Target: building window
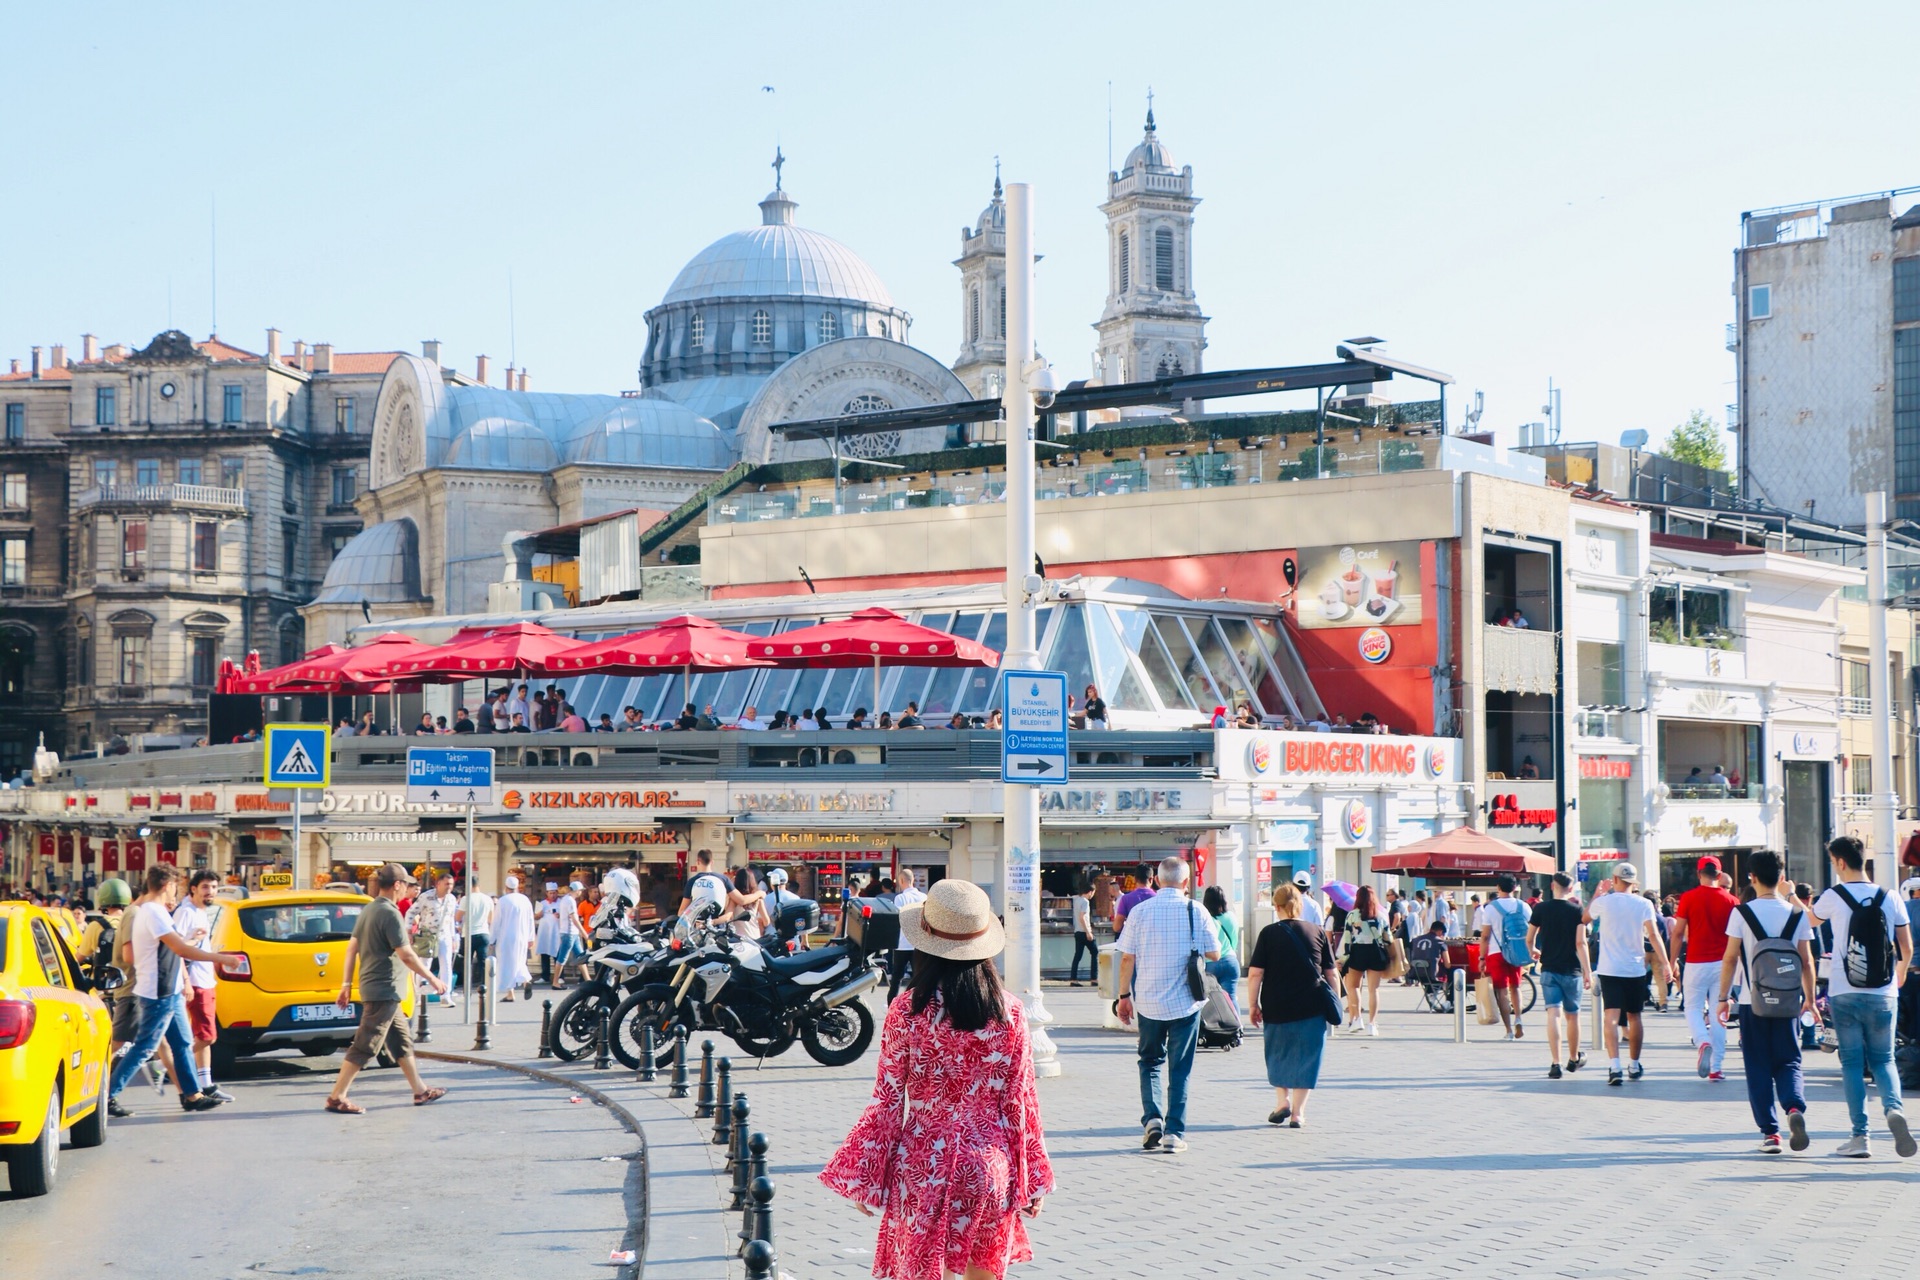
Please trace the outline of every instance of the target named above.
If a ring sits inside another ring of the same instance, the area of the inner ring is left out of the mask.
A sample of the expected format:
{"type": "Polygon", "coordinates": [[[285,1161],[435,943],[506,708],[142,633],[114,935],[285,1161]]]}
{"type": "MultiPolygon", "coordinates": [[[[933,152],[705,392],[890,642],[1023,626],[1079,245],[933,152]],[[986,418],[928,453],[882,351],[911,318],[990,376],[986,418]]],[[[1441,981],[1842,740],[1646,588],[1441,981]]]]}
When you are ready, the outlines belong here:
{"type": "Polygon", "coordinates": [[[998,325],[997,336],[1004,339],[1006,332],[1006,311],[1007,295],[1005,287],[1001,287],[998,291],[998,325]]]}
{"type": "Polygon", "coordinates": [[[283,506],[289,513],[298,511],[298,477],[295,468],[288,464],[283,471],[283,506]]]}
{"type": "Polygon", "coordinates": [[[691,317],[689,337],[690,351],[697,352],[703,350],[705,338],[705,323],[703,314],[696,314],[691,317]]]}
{"type": "Polygon", "coordinates": [[[215,682],[218,640],[214,636],[193,636],[191,640],[191,662],[190,677],[192,685],[197,689],[211,688],[215,682]]]}
{"type": "Polygon", "coordinates": [[[226,384],[223,388],[223,409],[222,420],[223,424],[237,424],[243,421],[243,387],[237,384],[226,384]]]}
{"type": "Polygon", "coordinates": [[[299,529],[297,524],[289,522],[282,525],[282,575],[284,580],[290,581],[297,577],[299,529]]]}
{"type": "Polygon", "coordinates": [[[751,317],[751,339],[754,345],[761,346],[770,345],[772,340],[772,330],[771,317],[766,310],[756,310],[751,317]]]}
{"type": "Polygon", "coordinates": [[[1175,289],[1174,262],[1174,240],[1172,230],[1165,228],[1160,228],[1155,231],[1155,276],[1157,289],[1170,292],[1175,289]]]}
{"type": "Polygon", "coordinates": [[[182,458],[177,463],[178,484],[197,486],[203,484],[203,472],[201,459],[182,458]]]}
{"type": "Polygon", "coordinates": [[[887,339],[891,339],[891,335],[890,322],[884,318],[879,321],[879,333],[882,338],[887,339]]]}
{"type": "Polygon", "coordinates": [[[26,510],[28,503],[27,478],[26,473],[8,472],[0,484],[0,504],[9,510],[26,510]]]}
{"type": "Polygon", "coordinates": [[[91,685],[97,677],[97,673],[94,669],[94,660],[90,632],[83,630],[76,636],[76,662],[81,684],[91,685]]]}
{"type": "Polygon", "coordinates": [[[1896,324],[1920,321],[1920,257],[1896,259],[1893,265],[1893,319],[1896,324]]]}
{"type": "Polygon", "coordinates": [[[1177,377],[1183,375],[1183,363],[1178,355],[1169,352],[1164,354],[1160,357],[1157,367],[1157,377],[1177,377]]]}
{"type": "Polygon", "coordinates": [[[244,460],[240,458],[224,458],[220,460],[221,487],[233,490],[244,489],[244,460]]]}
{"type": "Polygon", "coordinates": [[[120,685],[134,686],[145,685],[147,678],[149,647],[150,637],[145,634],[123,634],[118,637],[119,681],[120,685]]]}
{"type": "Polygon", "coordinates": [[[355,535],[355,530],[333,530],[328,535],[329,558],[330,562],[338,557],[355,535]]]}
{"type": "Polygon", "coordinates": [[[355,429],[355,400],[351,397],[335,397],[335,433],[341,435],[352,435],[355,429]]]}
{"type": "Polygon", "coordinates": [[[27,543],[26,537],[10,537],[0,540],[0,586],[17,587],[26,585],[27,569],[26,555],[27,543]]]}
{"type": "Polygon", "coordinates": [[[106,426],[115,424],[117,420],[117,388],[103,386],[96,389],[96,425],[106,426]]]}
{"type": "Polygon", "coordinates": [[[1903,328],[1894,330],[1894,365],[1893,396],[1895,491],[1905,496],[1920,492],[1920,328],[1903,328]]]}
{"type": "Polygon", "coordinates": [[[97,488],[105,489],[117,485],[118,471],[117,460],[105,459],[96,459],[93,464],[94,484],[97,488]]]}
{"type": "Polygon", "coordinates": [[[136,484],[140,486],[157,486],[160,482],[160,463],[158,459],[140,459],[135,462],[136,484]]]}
{"type": "Polygon", "coordinates": [[[5,429],[5,439],[10,442],[16,442],[24,439],[25,413],[25,404],[16,402],[6,404],[5,429]]]}
{"type": "Polygon", "coordinates": [[[354,466],[334,467],[331,473],[332,493],[331,502],[334,507],[351,506],[358,494],[358,468],[354,466]]]}
{"type": "Polygon", "coordinates": [[[826,342],[835,340],[838,335],[838,326],[836,314],[830,312],[823,312],[820,316],[818,322],[818,329],[819,341],[826,342]]]}
{"type": "Polygon", "coordinates": [[[969,341],[975,343],[980,342],[982,317],[980,292],[977,287],[970,291],[969,341]]]}
{"type": "Polygon", "coordinates": [[[1749,318],[1755,320],[1763,320],[1771,317],[1771,286],[1767,284],[1750,286],[1749,291],[1749,318]]]}
{"type": "Polygon", "coordinates": [[[1119,252],[1118,292],[1124,294],[1130,290],[1130,254],[1131,246],[1129,233],[1122,231],[1119,236],[1118,254],[1119,252]]]}
{"type": "Polygon", "coordinates": [[[1851,797],[1864,800],[1873,794],[1872,779],[1872,758],[1868,755],[1852,755],[1850,759],[1849,767],[1847,772],[1848,792],[1851,797]]]}
{"type": "Polygon", "coordinates": [[[123,520],[122,525],[122,569],[128,571],[143,571],[147,565],[148,537],[148,521],[143,518],[123,520]]]}
{"type": "Polygon", "coordinates": [[[218,524],[213,521],[195,521],[193,528],[193,570],[200,572],[212,572],[218,569],[218,524]]]}

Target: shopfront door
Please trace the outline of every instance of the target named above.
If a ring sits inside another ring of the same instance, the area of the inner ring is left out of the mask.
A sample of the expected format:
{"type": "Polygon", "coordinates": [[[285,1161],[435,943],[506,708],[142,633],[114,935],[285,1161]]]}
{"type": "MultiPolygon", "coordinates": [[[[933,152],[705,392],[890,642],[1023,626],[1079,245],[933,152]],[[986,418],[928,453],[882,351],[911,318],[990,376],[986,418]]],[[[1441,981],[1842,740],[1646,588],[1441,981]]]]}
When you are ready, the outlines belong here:
{"type": "Polygon", "coordinates": [[[1825,886],[1830,871],[1824,853],[1831,834],[1829,822],[1829,782],[1831,767],[1827,762],[1807,761],[1787,761],[1783,763],[1785,848],[1789,876],[1825,886]]]}

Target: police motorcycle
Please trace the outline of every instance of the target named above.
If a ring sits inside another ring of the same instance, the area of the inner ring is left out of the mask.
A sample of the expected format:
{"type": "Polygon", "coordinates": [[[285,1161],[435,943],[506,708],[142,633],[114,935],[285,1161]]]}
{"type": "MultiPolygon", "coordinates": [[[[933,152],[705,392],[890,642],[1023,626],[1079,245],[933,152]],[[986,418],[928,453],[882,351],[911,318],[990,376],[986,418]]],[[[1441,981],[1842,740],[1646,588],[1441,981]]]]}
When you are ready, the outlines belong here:
{"type": "Polygon", "coordinates": [[[554,1008],[548,1037],[550,1051],[559,1061],[575,1061],[592,1052],[598,1020],[602,1012],[614,1017],[623,998],[640,989],[647,982],[648,960],[664,950],[666,921],[638,930],[628,920],[628,909],[634,904],[621,892],[610,899],[592,919],[592,949],[582,961],[586,979],[567,993],[554,1008]]]}
{"type": "Polygon", "coordinates": [[[806,903],[785,908],[766,946],[735,936],[728,926],[714,920],[720,909],[710,905],[697,911],[661,981],[649,983],[626,999],[615,1016],[619,1051],[637,1066],[642,1028],[653,1029],[657,1066],[671,1062],[675,1027],[686,1026],[689,1035],[705,1030],[720,1030],[751,1056],[778,1057],[798,1040],[817,1063],[844,1066],[862,1057],[876,1033],[873,1014],[859,998],[880,983],[873,957],[898,943],[898,919],[890,903],[864,901],[850,912],[847,934],[827,947],[793,952],[791,946],[818,918],[817,903],[806,903]]]}

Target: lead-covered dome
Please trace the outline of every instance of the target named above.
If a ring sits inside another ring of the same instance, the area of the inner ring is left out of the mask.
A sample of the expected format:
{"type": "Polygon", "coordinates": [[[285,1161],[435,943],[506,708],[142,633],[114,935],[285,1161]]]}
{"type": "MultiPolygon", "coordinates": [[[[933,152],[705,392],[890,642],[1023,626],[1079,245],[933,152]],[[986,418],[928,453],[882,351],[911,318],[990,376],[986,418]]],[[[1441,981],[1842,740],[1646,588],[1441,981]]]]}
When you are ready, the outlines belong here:
{"type": "Polygon", "coordinates": [[[701,251],[683,267],[662,300],[662,304],[731,298],[798,298],[847,300],[892,309],[892,298],[877,274],[856,252],[828,236],[793,225],[794,201],[778,188],[761,202],[763,225],[725,235],[701,251]]]}
{"type": "Polygon", "coordinates": [[[396,604],[422,601],[418,530],[412,519],[403,517],[369,526],[349,540],[330,564],[319,592],[311,604],[396,604]]]}

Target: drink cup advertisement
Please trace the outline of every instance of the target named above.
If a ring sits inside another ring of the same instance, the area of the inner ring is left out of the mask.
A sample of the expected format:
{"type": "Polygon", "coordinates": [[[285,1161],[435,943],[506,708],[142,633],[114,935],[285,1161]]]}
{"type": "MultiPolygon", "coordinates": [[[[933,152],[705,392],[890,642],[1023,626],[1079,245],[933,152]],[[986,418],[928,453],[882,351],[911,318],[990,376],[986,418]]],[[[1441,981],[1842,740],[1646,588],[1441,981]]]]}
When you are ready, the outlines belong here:
{"type": "Polygon", "coordinates": [[[1423,620],[1420,542],[1412,541],[1305,548],[1298,552],[1299,584],[1295,602],[1298,624],[1304,629],[1418,626],[1423,620]]]}

